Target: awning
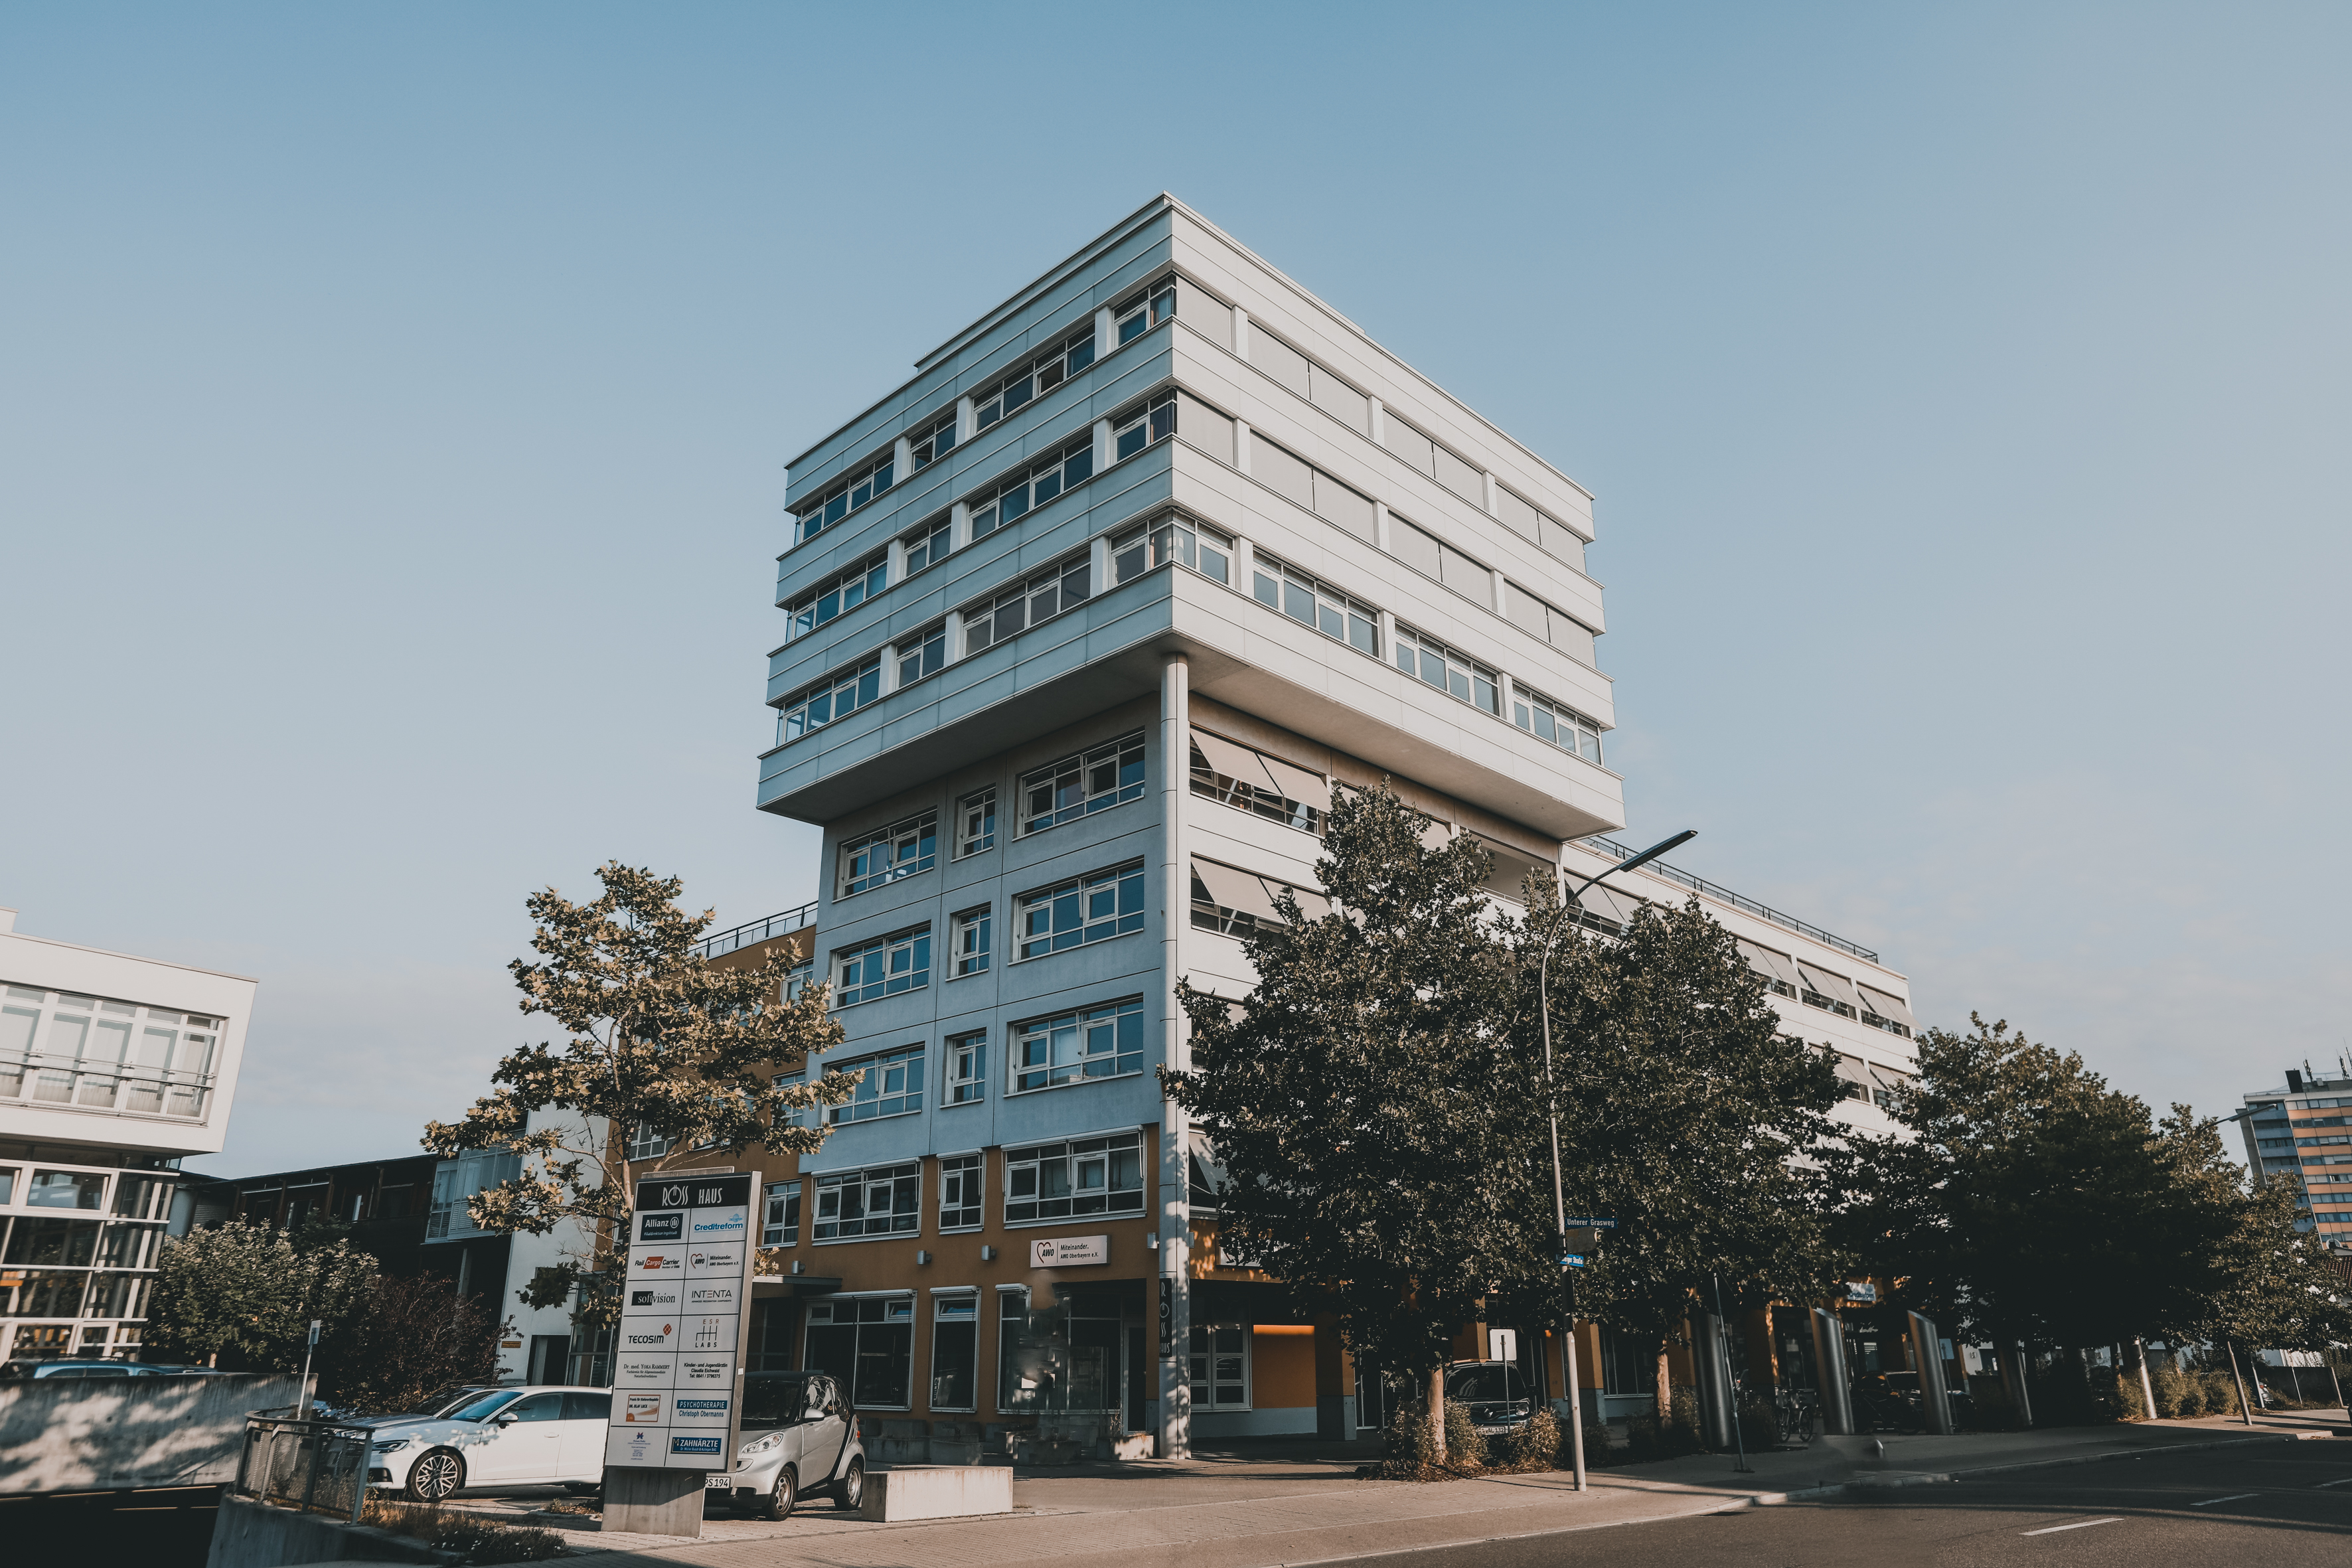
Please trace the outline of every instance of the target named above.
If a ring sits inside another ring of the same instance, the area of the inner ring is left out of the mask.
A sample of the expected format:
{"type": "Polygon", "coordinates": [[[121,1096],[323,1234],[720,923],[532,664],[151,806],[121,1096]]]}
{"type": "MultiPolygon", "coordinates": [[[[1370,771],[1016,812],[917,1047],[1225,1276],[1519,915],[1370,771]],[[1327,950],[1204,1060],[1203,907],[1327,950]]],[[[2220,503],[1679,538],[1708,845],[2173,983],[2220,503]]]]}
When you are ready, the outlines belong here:
{"type": "Polygon", "coordinates": [[[1278,919],[1271,899],[1259,877],[1218,863],[1195,858],[1192,862],[1192,872],[1207,889],[1213,902],[1222,908],[1271,921],[1278,919]]]}
{"type": "Polygon", "coordinates": [[[1200,747],[1211,768],[1216,773],[1247,785],[1278,789],[1278,783],[1265,769],[1260,753],[1194,727],[1191,732],[1193,743],[1200,747]]]}
{"type": "Polygon", "coordinates": [[[1777,980],[1794,988],[1799,984],[1799,976],[1793,961],[1788,957],[1742,938],[1734,938],[1743,957],[1751,968],[1769,979],[1777,980]]]}
{"type": "Polygon", "coordinates": [[[1323,775],[1264,753],[1254,753],[1273,780],[1278,791],[1286,798],[1325,813],[1330,810],[1331,799],[1329,784],[1323,775]]]}
{"type": "Polygon", "coordinates": [[[1861,998],[1853,984],[1843,977],[1800,962],[1799,967],[1806,987],[1860,1009],[1861,998]]]}
{"type": "Polygon", "coordinates": [[[1901,1024],[1909,1028],[1916,1030],[1917,1021],[1902,1000],[1890,994],[1864,986],[1860,988],[1864,1000],[1864,1010],[1901,1024]]]}
{"type": "Polygon", "coordinates": [[[1536,871],[1539,877],[1556,874],[1550,864],[1481,835],[1478,842],[1490,855],[1490,867],[1486,887],[1489,892],[1516,903],[1522,900],[1525,877],[1530,871],[1536,871]]]}
{"type": "Polygon", "coordinates": [[[1576,897],[1587,914],[1622,926],[1631,922],[1641,907],[1641,900],[1601,884],[1595,884],[1582,889],[1576,897]]]}
{"type": "Polygon", "coordinates": [[[1872,1086],[1874,1081],[1865,1065],[1860,1058],[1840,1053],[1835,1059],[1836,1075],[1840,1080],[1861,1085],[1866,1089],[1872,1086]]]}

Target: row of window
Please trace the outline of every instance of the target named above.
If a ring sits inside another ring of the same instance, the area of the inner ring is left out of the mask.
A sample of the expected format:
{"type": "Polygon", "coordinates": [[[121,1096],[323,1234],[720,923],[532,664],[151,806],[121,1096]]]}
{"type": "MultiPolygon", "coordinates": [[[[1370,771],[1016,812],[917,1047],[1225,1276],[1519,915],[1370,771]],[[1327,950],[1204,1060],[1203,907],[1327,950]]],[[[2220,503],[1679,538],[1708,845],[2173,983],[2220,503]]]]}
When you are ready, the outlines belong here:
{"type": "MultiPolygon", "coordinates": [[[[1091,323],[1033,360],[1013,369],[973,396],[975,432],[987,429],[1094,363],[1097,348],[1091,323]]],[[[829,487],[814,504],[796,513],[794,544],[819,535],[887,490],[897,480],[894,453],[877,458],[857,473],[829,487]]],[[[1171,282],[1164,280],[1115,310],[1114,346],[1121,345],[1176,314],[1176,293],[1171,282]]],[[[947,455],[958,443],[958,416],[951,410],[930,418],[908,435],[913,469],[918,472],[947,455]]]]}
{"type": "MultiPolygon", "coordinates": [[[[1015,1096],[1076,1083],[1139,1075],[1146,1057],[1144,1012],[1139,997],[1039,1017],[1008,1026],[1006,1041],[1009,1075],[1003,1093],[1015,1096]]],[[[846,1102],[793,1113],[792,1125],[810,1125],[821,1115],[824,1125],[836,1126],[919,1113],[925,1108],[929,1046],[919,1042],[824,1067],[824,1075],[860,1075],[846,1102]]],[[[955,1034],[943,1043],[939,1101],[944,1108],[978,1102],[985,1098],[989,1081],[991,1030],[955,1034]]],[[[779,1087],[806,1083],[806,1068],[775,1078],[779,1087]]],[[[654,1157],[668,1150],[666,1144],[640,1155],[633,1146],[632,1158],[654,1157]]],[[[1301,904],[1321,896],[1302,889],[1301,904]]]]}
{"type": "MultiPolygon", "coordinates": [[[[1003,1224],[1016,1226],[1091,1216],[1140,1214],[1145,1205],[1141,1133],[1129,1131],[1002,1150],[1003,1224]]],[[[920,1163],[912,1161],[767,1184],[761,1243],[772,1247],[797,1246],[804,1217],[813,1243],[922,1233],[920,1163]],[[803,1192],[813,1197],[813,1213],[803,1215],[803,1192]]],[[[983,1226],[986,1160],[980,1152],[941,1156],[934,1227],[939,1234],[974,1230],[983,1226]]]]}

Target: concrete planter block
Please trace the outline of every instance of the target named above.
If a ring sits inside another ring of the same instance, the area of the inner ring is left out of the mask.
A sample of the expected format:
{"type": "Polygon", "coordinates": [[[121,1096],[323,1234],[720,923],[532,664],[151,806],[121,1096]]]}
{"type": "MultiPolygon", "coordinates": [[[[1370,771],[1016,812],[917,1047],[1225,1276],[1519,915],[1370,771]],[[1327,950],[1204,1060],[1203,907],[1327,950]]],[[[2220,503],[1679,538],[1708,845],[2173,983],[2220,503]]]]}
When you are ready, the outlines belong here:
{"type": "Polygon", "coordinates": [[[974,1465],[909,1465],[868,1474],[861,1518],[882,1522],[1012,1513],[1011,1470],[1008,1468],[974,1465]]]}
{"type": "Polygon", "coordinates": [[[1137,1432],[1116,1435],[1109,1439],[1110,1458],[1120,1461],[1148,1459],[1154,1456],[1155,1440],[1150,1433],[1137,1432]]]}

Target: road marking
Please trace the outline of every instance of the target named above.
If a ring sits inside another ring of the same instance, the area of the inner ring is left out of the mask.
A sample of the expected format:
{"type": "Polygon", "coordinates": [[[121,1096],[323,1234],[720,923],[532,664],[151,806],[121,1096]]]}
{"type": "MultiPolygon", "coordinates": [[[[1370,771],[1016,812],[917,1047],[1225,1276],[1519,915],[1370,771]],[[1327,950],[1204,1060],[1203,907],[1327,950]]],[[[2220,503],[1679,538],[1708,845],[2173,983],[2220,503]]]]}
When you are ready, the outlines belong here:
{"type": "Polygon", "coordinates": [[[2347,1477],[2334,1480],[2317,1483],[2315,1487],[2324,1488],[2348,1484],[2352,1484],[2352,1477],[2347,1477]]]}
{"type": "Polygon", "coordinates": [[[2228,1496],[2193,1502],[2189,1505],[2193,1508],[2201,1508],[2234,1500],[2239,1500],[2261,1495],[2256,1493],[2232,1494],[2228,1496]]]}
{"type": "Polygon", "coordinates": [[[2114,1516],[2078,1521],[2021,1532],[2023,1536],[2034,1536],[2122,1521],[2122,1516],[2114,1516]]]}

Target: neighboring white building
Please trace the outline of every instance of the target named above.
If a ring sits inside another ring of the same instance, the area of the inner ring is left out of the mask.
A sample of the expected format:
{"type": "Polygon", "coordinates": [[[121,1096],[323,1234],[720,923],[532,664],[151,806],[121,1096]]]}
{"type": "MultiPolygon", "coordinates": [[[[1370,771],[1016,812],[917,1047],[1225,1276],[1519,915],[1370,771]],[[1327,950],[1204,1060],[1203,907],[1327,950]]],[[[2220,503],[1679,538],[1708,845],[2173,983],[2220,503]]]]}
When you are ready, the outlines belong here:
{"type": "MultiPolygon", "coordinates": [[[[519,1297],[539,1268],[583,1261],[593,1239],[586,1225],[563,1223],[544,1235],[484,1231],[474,1226],[466,1200],[521,1173],[520,1156],[494,1151],[474,1151],[437,1163],[423,1250],[428,1268],[456,1279],[460,1293],[484,1289],[503,1326],[497,1376],[501,1383],[558,1384],[609,1382],[609,1347],[599,1343],[575,1343],[570,1302],[549,1308],[527,1308],[519,1297]]],[[[546,1126],[545,1118],[534,1116],[526,1126],[535,1129],[546,1126]]]]}
{"type": "Polygon", "coordinates": [[[0,1267],[0,1357],[137,1354],[158,1246],[172,1210],[183,1159],[221,1150],[257,981],[32,936],[14,930],[16,910],[0,910],[0,1229],[7,1232],[0,1267]]]}

